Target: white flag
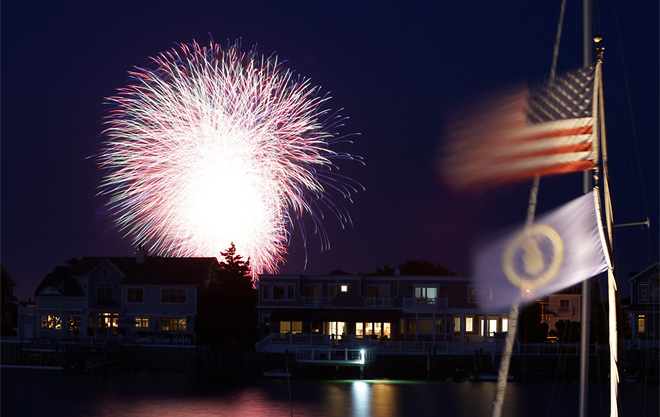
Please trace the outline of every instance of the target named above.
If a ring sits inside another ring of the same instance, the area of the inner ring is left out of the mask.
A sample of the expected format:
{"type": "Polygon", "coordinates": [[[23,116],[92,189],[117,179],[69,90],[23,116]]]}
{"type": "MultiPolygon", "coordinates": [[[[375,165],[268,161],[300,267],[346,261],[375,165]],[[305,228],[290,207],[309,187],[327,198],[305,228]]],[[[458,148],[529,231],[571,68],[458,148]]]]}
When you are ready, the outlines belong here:
{"type": "Polygon", "coordinates": [[[539,298],[556,292],[590,278],[609,269],[610,263],[602,230],[598,208],[598,194],[592,191],[538,218],[530,228],[521,227],[509,232],[503,237],[491,241],[478,250],[473,271],[475,280],[479,287],[480,300],[484,309],[509,307],[513,304],[532,302],[539,298]]]}

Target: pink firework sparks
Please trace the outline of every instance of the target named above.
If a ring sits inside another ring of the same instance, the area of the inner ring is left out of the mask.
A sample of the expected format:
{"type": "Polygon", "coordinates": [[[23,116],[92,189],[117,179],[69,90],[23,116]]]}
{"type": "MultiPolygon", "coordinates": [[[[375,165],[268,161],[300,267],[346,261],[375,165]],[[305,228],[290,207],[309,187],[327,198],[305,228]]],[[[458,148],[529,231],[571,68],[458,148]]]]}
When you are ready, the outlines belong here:
{"type": "Polygon", "coordinates": [[[338,197],[348,199],[361,186],[337,173],[336,160],[361,160],[357,156],[331,151],[330,145],[346,139],[328,131],[341,125],[344,119],[321,108],[330,97],[319,95],[319,89],[302,77],[296,77],[273,57],[259,56],[255,50],[241,52],[239,43],[224,48],[212,42],[207,48],[194,43],[180,45],[153,58],[154,68],[138,68],[130,72],[130,84],[108,99],[112,107],[106,122],[104,146],[99,156],[100,166],[107,171],[99,193],[109,197],[107,208],[115,218],[117,227],[137,245],[144,245],[157,254],[171,256],[217,256],[234,242],[240,255],[250,260],[253,278],[264,272],[273,273],[284,260],[292,226],[308,215],[321,239],[322,250],[330,247],[321,220],[324,209],[333,213],[343,226],[351,220],[343,205],[335,203],[338,197]]]}

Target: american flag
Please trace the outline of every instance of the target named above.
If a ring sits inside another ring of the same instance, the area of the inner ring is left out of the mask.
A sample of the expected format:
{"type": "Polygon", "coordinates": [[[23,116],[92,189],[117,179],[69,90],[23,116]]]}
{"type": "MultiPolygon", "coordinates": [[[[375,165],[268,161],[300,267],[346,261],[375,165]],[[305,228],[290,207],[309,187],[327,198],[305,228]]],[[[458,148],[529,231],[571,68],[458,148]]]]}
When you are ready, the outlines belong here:
{"type": "Polygon", "coordinates": [[[448,147],[442,162],[443,175],[450,185],[458,189],[486,187],[524,180],[539,175],[551,175],[592,169],[597,163],[597,106],[600,63],[573,71],[535,88],[515,88],[482,101],[477,105],[461,110],[452,121],[449,130],[448,147]]]}

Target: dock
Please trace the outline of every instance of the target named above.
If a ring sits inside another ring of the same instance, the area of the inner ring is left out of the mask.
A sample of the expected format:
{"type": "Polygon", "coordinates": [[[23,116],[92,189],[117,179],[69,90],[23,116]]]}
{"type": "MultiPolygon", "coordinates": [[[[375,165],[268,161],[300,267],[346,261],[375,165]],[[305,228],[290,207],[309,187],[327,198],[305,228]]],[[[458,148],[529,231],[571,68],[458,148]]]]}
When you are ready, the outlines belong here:
{"type": "Polygon", "coordinates": [[[357,349],[353,348],[331,348],[312,347],[308,348],[300,348],[296,350],[296,362],[303,364],[324,365],[347,366],[363,366],[371,362],[375,359],[375,353],[374,349],[362,348],[357,349]]]}

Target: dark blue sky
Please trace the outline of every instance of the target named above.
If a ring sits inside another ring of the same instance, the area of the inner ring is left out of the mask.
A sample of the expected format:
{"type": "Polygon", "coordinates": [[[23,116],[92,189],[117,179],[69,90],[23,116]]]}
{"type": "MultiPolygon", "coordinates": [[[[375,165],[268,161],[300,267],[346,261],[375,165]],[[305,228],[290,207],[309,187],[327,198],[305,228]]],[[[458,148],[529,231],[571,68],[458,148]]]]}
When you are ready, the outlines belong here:
{"type": "MultiPolygon", "coordinates": [[[[346,150],[363,157],[367,165],[345,164],[342,171],[366,186],[349,207],[355,226],[343,231],[332,218],[325,222],[333,248],[321,254],[314,235],[308,238],[306,271],[300,237],[294,232],[284,273],[325,273],[337,268],[354,273],[375,271],[377,266],[395,266],[409,258],[426,258],[468,276],[470,247],[479,234],[524,220],[530,184],[509,186],[475,196],[456,196],[447,191],[436,174],[437,154],[443,135],[445,114],[470,95],[514,81],[542,79],[549,73],[560,1],[464,2],[414,2],[404,5],[393,2],[319,3],[308,2],[92,1],[85,2],[7,1],[2,3],[2,72],[1,261],[18,283],[16,292],[22,300],[31,296],[39,281],[57,265],[72,257],[133,255],[130,239],[123,239],[100,213],[104,200],[95,196],[102,173],[88,157],[99,151],[105,98],[127,82],[126,70],[149,63],[147,58],[172,47],[174,43],[241,38],[245,48],[257,43],[260,53],[276,52],[293,69],[332,95],[330,106],[349,118],[342,133],[361,133],[346,150]]],[[[658,140],[658,3],[608,2],[598,6],[595,27],[605,38],[605,94],[616,223],[643,221],[648,213],[652,224],[650,232],[636,228],[617,229],[617,254],[620,280],[658,259],[658,140]]],[[[559,58],[559,71],[582,66],[581,2],[569,0],[559,58]]],[[[541,180],[538,212],[544,212],[582,194],[581,173],[541,180]]]]}

